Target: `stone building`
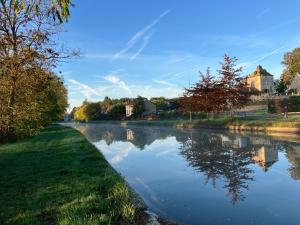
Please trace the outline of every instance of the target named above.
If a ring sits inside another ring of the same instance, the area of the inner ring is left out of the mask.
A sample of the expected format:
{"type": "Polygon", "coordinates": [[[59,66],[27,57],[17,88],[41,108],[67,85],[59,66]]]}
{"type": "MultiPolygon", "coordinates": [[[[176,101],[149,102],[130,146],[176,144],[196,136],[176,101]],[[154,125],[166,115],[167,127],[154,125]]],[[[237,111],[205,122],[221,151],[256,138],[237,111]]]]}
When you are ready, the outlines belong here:
{"type": "Polygon", "coordinates": [[[257,92],[260,94],[267,94],[272,95],[274,92],[274,76],[268,72],[259,65],[254,72],[247,76],[247,87],[251,88],[252,91],[257,92]]]}

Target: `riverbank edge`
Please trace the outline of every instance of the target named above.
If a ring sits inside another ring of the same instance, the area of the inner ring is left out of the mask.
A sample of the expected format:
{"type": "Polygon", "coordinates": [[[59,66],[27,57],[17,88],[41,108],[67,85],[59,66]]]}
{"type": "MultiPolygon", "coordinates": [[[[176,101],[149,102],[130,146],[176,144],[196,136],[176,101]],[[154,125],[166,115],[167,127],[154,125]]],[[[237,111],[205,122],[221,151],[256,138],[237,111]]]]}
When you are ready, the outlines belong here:
{"type": "MultiPolygon", "coordinates": [[[[38,134],[32,137],[17,142],[0,145],[0,154],[2,158],[0,161],[1,173],[8,179],[3,179],[1,188],[2,190],[1,205],[7,205],[0,214],[0,224],[23,224],[26,219],[28,224],[47,224],[50,220],[52,224],[59,224],[62,220],[64,224],[96,223],[98,217],[100,219],[121,207],[118,203],[127,204],[126,196],[126,192],[129,193],[129,201],[132,205],[135,211],[134,223],[137,225],[171,225],[175,224],[161,218],[148,210],[148,208],[139,195],[132,189],[121,175],[110,164],[99,150],[81,133],[75,129],[67,126],[53,125],[43,130],[38,134]],[[11,182],[11,177],[14,177],[14,186],[11,182]],[[100,207],[100,203],[109,200],[100,207]],[[106,211],[102,211],[101,207],[106,207],[106,211]],[[34,190],[39,190],[38,197],[34,190]],[[38,205],[47,207],[37,207],[38,205]],[[99,207],[100,211],[95,209],[99,207]],[[78,213],[79,207],[81,213],[78,213]]],[[[117,220],[123,225],[128,223],[117,220]]]]}
{"type": "Polygon", "coordinates": [[[204,129],[219,129],[232,131],[236,132],[240,132],[244,131],[262,133],[287,133],[285,134],[294,133],[299,134],[300,132],[300,128],[296,127],[287,127],[259,126],[249,126],[241,124],[242,125],[196,125],[198,124],[192,125],[186,125],[182,124],[184,125],[177,125],[174,127],[179,128],[187,128],[191,129],[195,128],[204,129]]]}
{"type": "Polygon", "coordinates": [[[119,124],[123,126],[127,126],[131,125],[138,126],[155,126],[162,127],[162,126],[179,128],[180,129],[219,129],[232,131],[237,132],[244,132],[242,131],[253,132],[270,134],[274,133],[289,134],[300,134],[300,122],[273,122],[265,121],[267,122],[256,121],[252,121],[244,122],[240,121],[236,122],[237,121],[231,122],[217,122],[213,120],[207,121],[204,123],[198,121],[194,121],[190,122],[191,121],[169,120],[129,120],[127,121],[110,121],[112,122],[107,121],[103,122],[104,121],[90,121],[84,123],[93,124],[93,123],[100,124],[119,124]]]}
{"type": "Polygon", "coordinates": [[[121,125],[135,125],[163,126],[170,126],[175,127],[181,129],[219,129],[232,131],[237,132],[247,131],[249,132],[272,133],[282,133],[291,134],[289,133],[300,134],[300,122],[278,122],[272,123],[268,122],[269,125],[265,125],[255,124],[255,121],[250,125],[239,123],[218,124],[214,124],[213,125],[214,121],[205,123],[207,124],[202,124],[198,122],[186,122],[172,121],[174,122],[168,121],[167,122],[161,121],[128,121],[124,122],[120,122],[121,125]],[[280,124],[280,126],[276,126],[276,124],[280,124]]]}

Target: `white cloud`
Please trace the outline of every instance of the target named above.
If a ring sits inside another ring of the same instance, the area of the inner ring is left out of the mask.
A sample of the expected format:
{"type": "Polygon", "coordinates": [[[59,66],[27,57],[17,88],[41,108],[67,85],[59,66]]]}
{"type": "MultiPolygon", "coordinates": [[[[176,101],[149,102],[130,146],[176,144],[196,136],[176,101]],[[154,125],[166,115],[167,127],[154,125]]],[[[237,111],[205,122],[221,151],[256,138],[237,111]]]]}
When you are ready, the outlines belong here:
{"type": "Polygon", "coordinates": [[[115,85],[119,88],[125,91],[130,94],[131,94],[131,90],[130,89],[126,84],[124,81],[120,80],[117,76],[113,75],[108,75],[104,77],[105,80],[115,85]]]}
{"type": "MultiPolygon", "coordinates": [[[[143,28],[139,31],[129,40],[124,48],[120,51],[114,55],[114,59],[118,59],[121,58],[137,43],[146,35],[147,35],[150,30],[164,17],[171,11],[169,10],[167,10],[164,12],[157,18],[151,23],[143,28]]],[[[146,46],[148,43],[151,36],[152,35],[148,36],[145,41],[145,37],[144,39],[144,42],[142,46],[139,51],[132,56],[132,57],[136,58],[146,46]]]]}

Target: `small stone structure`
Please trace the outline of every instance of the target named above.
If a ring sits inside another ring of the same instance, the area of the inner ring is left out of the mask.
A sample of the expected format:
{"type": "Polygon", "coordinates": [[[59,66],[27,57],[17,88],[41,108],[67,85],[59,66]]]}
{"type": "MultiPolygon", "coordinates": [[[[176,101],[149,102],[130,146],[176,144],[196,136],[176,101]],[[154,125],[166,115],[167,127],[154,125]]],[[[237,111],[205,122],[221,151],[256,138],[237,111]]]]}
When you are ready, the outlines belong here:
{"type": "Polygon", "coordinates": [[[259,94],[264,94],[273,95],[274,91],[274,76],[268,72],[259,65],[254,72],[247,76],[247,87],[248,87],[254,91],[261,93],[259,94]]]}

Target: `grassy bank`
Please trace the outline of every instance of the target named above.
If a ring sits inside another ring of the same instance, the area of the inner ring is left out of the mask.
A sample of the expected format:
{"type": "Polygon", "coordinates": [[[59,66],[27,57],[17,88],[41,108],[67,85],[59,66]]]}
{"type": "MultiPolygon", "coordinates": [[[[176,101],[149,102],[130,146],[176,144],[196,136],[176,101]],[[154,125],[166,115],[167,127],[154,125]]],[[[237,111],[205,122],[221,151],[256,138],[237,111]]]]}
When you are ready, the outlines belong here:
{"type": "Polygon", "coordinates": [[[270,127],[274,128],[278,127],[279,128],[300,128],[300,115],[294,115],[292,116],[288,116],[288,118],[284,118],[283,116],[265,116],[259,117],[255,116],[249,117],[236,117],[232,118],[228,117],[222,117],[211,119],[198,119],[192,121],[186,120],[154,120],[150,121],[144,120],[135,120],[123,122],[126,124],[129,125],[143,125],[166,126],[189,127],[206,126],[231,127],[235,126],[236,127],[252,128],[254,127],[261,128],[266,128],[270,127]]]}
{"type": "Polygon", "coordinates": [[[97,149],[91,144],[78,132],[70,128],[55,125],[45,130],[40,134],[30,139],[11,144],[0,145],[0,224],[28,224],[32,225],[47,224],[60,224],[64,225],[69,224],[75,225],[112,224],[133,224],[134,211],[128,189],[124,183],[123,179],[115,172],[97,149]]]}

